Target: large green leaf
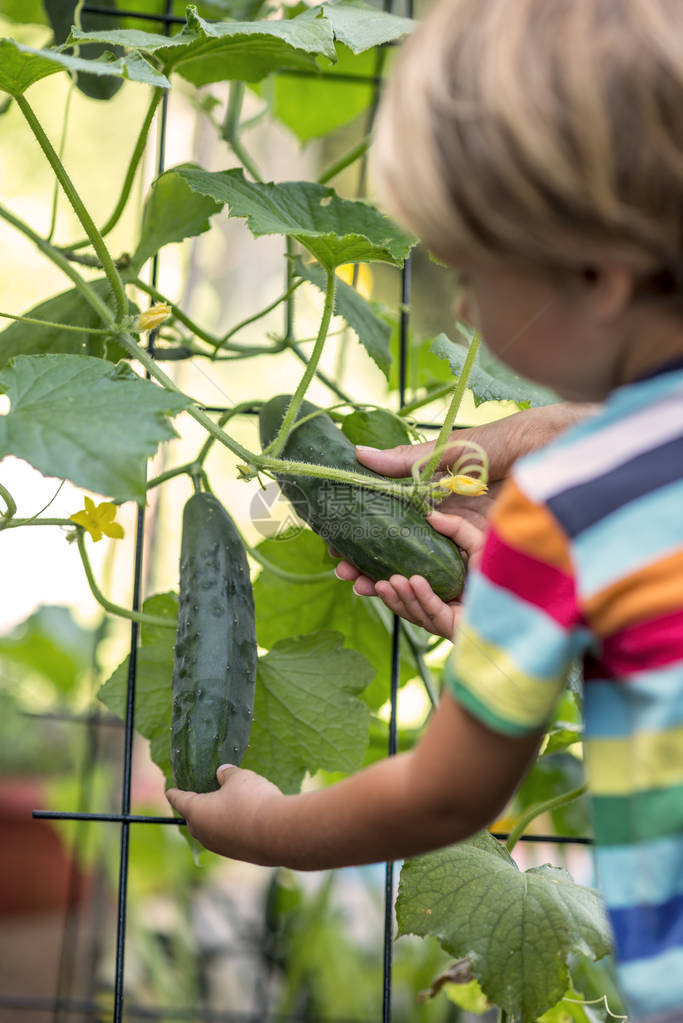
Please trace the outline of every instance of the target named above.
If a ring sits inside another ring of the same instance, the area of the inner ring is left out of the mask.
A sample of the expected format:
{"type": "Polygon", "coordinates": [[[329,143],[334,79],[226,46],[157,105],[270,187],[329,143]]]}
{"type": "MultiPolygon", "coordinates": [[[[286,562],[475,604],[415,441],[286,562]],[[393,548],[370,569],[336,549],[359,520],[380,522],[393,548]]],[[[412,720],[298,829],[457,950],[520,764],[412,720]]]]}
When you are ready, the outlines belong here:
{"type": "MultiPolygon", "coordinates": [[[[114,362],[127,356],[126,350],[116,341],[101,334],[85,334],[55,327],[49,327],[16,321],[0,333],[0,370],[16,355],[34,355],[49,352],[102,357],[114,362]]],[[[35,319],[73,326],[99,328],[104,326],[97,312],[85,301],[80,291],[74,288],[47,299],[27,311],[25,315],[35,319]]],[[[114,308],[114,299],[108,280],[103,278],[89,283],[101,298],[114,308]]],[[[129,312],[136,316],[140,311],[136,304],[131,302],[129,312]]]]}
{"type": "MultiPolygon", "coordinates": [[[[343,317],[356,334],[359,340],[383,374],[388,377],[392,357],[389,345],[391,329],[387,322],[378,315],[373,307],[357,290],[343,281],[337,280],[334,313],[343,317]]],[[[326,286],[326,274],[322,267],[314,264],[308,264],[297,257],[295,268],[297,274],[324,291],[326,286]]]]}
{"type": "Polygon", "coordinates": [[[75,692],[83,673],[91,664],[93,652],[94,637],[92,631],[84,629],[75,621],[68,607],[44,605],[40,607],[25,621],[14,628],[10,634],[0,637],[0,662],[5,661],[50,681],[61,695],[75,692]]]}
{"type": "Polygon", "coordinates": [[[303,143],[328,134],[335,129],[350,122],[370,106],[376,90],[370,82],[356,82],[339,79],[342,74],[363,77],[375,75],[378,54],[374,50],[357,55],[341,44],[337,44],[337,63],[328,62],[325,58],[321,59],[322,68],[319,77],[301,76],[275,73],[273,78],[266,83],[260,83],[253,88],[261,95],[268,95],[271,113],[291,130],[303,143]]]}
{"type": "MultiPolygon", "coordinates": [[[[175,629],[143,625],[141,629],[141,644],[137,652],[135,708],[134,723],[138,732],[150,741],[150,751],[153,759],[163,772],[167,786],[173,785],[170,758],[170,747],[172,700],[172,681],[175,635],[175,629]]],[[[129,661],[127,657],[115,670],[99,690],[97,697],[115,714],[125,721],[128,681],[129,661]]],[[[151,596],[143,603],[143,612],[176,622],[179,601],[175,592],[151,596]]]]}
{"type": "MultiPolygon", "coordinates": [[[[491,354],[482,343],[475,359],[468,381],[468,386],[472,392],[476,406],[488,400],[511,400],[523,407],[548,405],[561,400],[556,393],[541,385],[517,375],[491,354]]],[[[431,347],[432,352],[440,358],[447,360],[452,372],[457,376],[461,372],[467,353],[465,345],[454,342],[442,333],[434,341],[431,347]]]]}
{"type": "Polygon", "coordinates": [[[349,262],[381,261],[400,266],[418,239],[399,228],[372,206],[362,202],[341,199],[332,188],[309,182],[260,183],[247,181],[241,169],[215,172],[181,168],[176,169],[193,190],[228,205],[230,216],[245,217],[253,236],[283,234],[293,237],[312,253],[327,270],[349,262]]]}
{"type": "Polygon", "coordinates": [[[258,677],[250,742],[243,765],[270,779],[285,793],[298,792],[306,772],[315,773],[318,769],[354,771],[361,767],[368,741],[369,709],[360,696],[374,674],[373,668],[360,653],[343,647],[343,636],[337,632],[325,630],[281,640],[266,654],[259,659],[258,677]]]}
{"type": "Polygon", "coordinates": [[[156,450],[160,442],[176,435],[166,416],[179,412],[187,403],[186,399],[139,377],[124,363],[114,366],[100,359],[66,354],[46,354],[33,356],[18,356],[0,374],[0,392],[9,395],[11,410],[0,418],[0,456],[13,455],[24,459],[45,475],[68,479],[77,485],[118,500],[145,500],[145,462],[156,450]]]}
{"type": "Polygon", "coordinates": [[[20,95],[34,83],[52,74],[63,71],[85,72],[94,75],[128,79],[165,88],[171,87],[168,79],[158,71],[140,54],[132,53],[114,60],[88,60],[52,50],[36,49],[21,44],[11,39],[0,39],[0,90],[15,96],[20,95]]]}
{"type": "Polygon", "coordinates": [[[220,210],[221,206],[213,200],[191,190],[187,184],[175,171],[171,170],[163,174],[153,182],[144,207],[140,239],[131,260],[132,266],[137,270],[164,245],[181,241],[207,231],[210,227],[209,217],[220,210]]]}
{"type": "Polygon", "coordinates": [[[90,33],[73,30],[69,42],[96,42],[130,47],[159,56],[167,73],[174,72],[198,86],[224,80],[258,81],[277,68],[316,69],[315,57],[319,55],[335,60],[332,26],[327,20],[316,16],[315,12],[308,11],[292,19],[234,22],[209,22],[198,16],[195,6],[190,5],[187,10],[187,23],[180,33],[170,37],[133,29],[127,29],[90,33]]]}
{"type": "Polygon", "coordinates": [[[463,843],[407,861],[402,868],[396,911],[400,934],[433,935],[452,956],[469,958],[472,973],[489,999],[505,1011],[512,1023],[528,1023],[559,1002],[569,987],[569,957],[576,952],[598,958],[610,952],[610,931],[598,892],[575,884],[566,870],[546,865],[521,872],[503,846],[485,832],[463,843]]]}
{"type": "MultiPolygon", "coordinates": [[[[340,581],[332,575],[317,581],[304,583],[290,582],[264,567],[255,581],[254,590],[258,643],[269,649],[278,641],[292,635],[328,628],[342,632],[348,646],[362,653],[375,669],[375,678],[365,691],[365,699],[371,708],[378,709],[389,697],[391,672],[391,616],[379,598],[361,597],[354,593],[351,585],[340,581]]],[[[336,563],[329,557],[324,541],[307,528],[293,536],[264,540],[256,550],[278,568],[294,573],[315,573],[330,569],[336,563]]],[[[402,643],[400,669],[401,685],[417,675],[417,669],[412,658],[402,643]]]]}
{"type": "Polygon", "coordinates": [[[395,41],[404,37],[413,30],[416,24],[412,19],[396,16],[365,3],[361,0],[333,0],[322,5],[320,9],[332,25],[336,40],[346,45],[355,53],[360,53],[373,47],[395,41]]]}

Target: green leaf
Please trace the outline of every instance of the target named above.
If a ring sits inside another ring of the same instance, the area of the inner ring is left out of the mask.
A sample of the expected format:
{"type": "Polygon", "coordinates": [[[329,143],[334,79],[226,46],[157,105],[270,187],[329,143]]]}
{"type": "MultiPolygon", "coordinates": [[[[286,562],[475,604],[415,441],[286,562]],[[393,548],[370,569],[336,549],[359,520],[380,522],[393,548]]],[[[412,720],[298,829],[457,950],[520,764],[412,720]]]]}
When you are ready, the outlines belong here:
{"type": "Polygon", "coordinates": [[[325,268],[332,270],[346,262],[382,261],[400,266],[418,239],[403,231],[377,210],[366,203],[341,199],[332,188],[308,182],[261,183],[247,181],[241,168],[221,172],[210,172],[200,169],[178,169],[179,173],[192,189],[229,206],[229,216],[246,217],[248,226],[255,237],[272,234],[283,234],[293,237],[312,253],[325,268]]]}
{"type": "Polygon", "coordinates": [[[25,621],[19,625],[8,635],[0,637],[0,662],[4,661],[49,680],[62,696],[75,692],[84,671],[88,669],[92,660],[94,637],[92,631],[84,629],[75,621],[68,607],[44,605],[40,607],[25,621]]]}
{"type": "MultiPolygon", "coordinates": [[[[42,0],[54,35],[54,45],[63,44],[68,37],[76,15],[77,0],[42,0]]],[[[122,79],[98,76],[89,73],[79,72],[76,76],[76,84],[80,91],[94,99],[107,100],[117,93],[123,83],[122,79]]],[[[118,26],[118,19],[113,15],[95,14],[83,9],[81,13],[82,26],[86,31],[118,26]]],[[[121,48],[111,48],[96,44],[81,47],[78,54],[80,58],[96,60],[113,54],[117,58],[123,55],[121,48]]],[[[112,12],[116,7],[116,0],[111,0],[112,12]]],[[[72,50],[60,52],[73,52],[72,50]]]]}
{"type": "Polygon", "coordinates": [[[165,88],[171,87],[169,80],[139,54],[133,53],[115,60],[88,60],[51,50],[31,48],[9,39],[0,39],[0,90],[15,96],[20,95],[34,83],[48,76],[61,71],[87,72],[92,75],[117,77],[165,88]]]}
{"type": "MultiPolygon", "coordinates": [[[[415,398],[419,390],[422,397],[422,389],[430,390],[453,380],[452,374],[447,363],[436,356],[432,350],[433,337],[422,338],[414,334],[409,325],[406,331],[406,386],[415,398]]],[[[399,390],[400,344],[400,319],[396,316],[384,311],[382,317],[391,329],[390,346],[392,361],[388,385],[390,390],[399,390]]]]}
{"type": "Polygon", "coordinates": [[[332,25],[336,40],[346,45],[355,53],[360,53],[376,46],[399,40],[411,32],[416,27],[416,22],[408,18],[400,17],[378,9],[359,0],[333,0],[322,5],[321,9],[325,17],[332,25]]]}
{"type": "Polygon", "coordinates": [[[0,418],[0,458],[10,454],[24,459],[45,475],[68,479],[77,485],[117,500],[145,500],[145,462],[156,450],[160,442],[176,435],[166,416],[179,412],[187,403],[186,399],[139,377],[123,362],[114,367],[101,359],[65,354],[46,354],[33,356],[17,356],[0,374],[0,392],[9,395],[11,410],[0,418]]]}
{"type": "Polygon", "coordinates": [[[546,865],[520,872],[507,850],[484,832],[463,843],[407,861],[403,866],[396,908],[400,934],[434,935],[449,954],[470,959],[472,973],[489,999],[507,1012],[511,1023],[525,1023],[536,1018],[559,1001],[569,987],[569,955],[577,952],[597,958],[610,952],[610,931],[598,892],[575,884],[566,870],[546,865]]]}
{"type": "MultiPolygon", "coordinates": [[[[170,746],[172,703],[172,681],[175,635],[175,630],[142,624],[141,643],[137,653],[135,706],[134,724],[138,732],[150,741],[150,751],[153,759],[163,772],[167,786],[173,785],[170,758],[170,746]]],[[[112,713],[125,720],[127,697],[129,658],[125,658],[99,690],[98,697],[112,713]]],[[[144,601],[143,612],[173,621],[177,620],[178,598],[174,592],[151,596],[144,601]]]]}
{"type": "Polygon", "coordinates": [[[357,55],[339,43],[336,48],[338,60],[334,65],[321,57],[322,71],[317,78],[274,73],[273,78],[266,83],[260,83],[252,87],[261,96],[268,96],[272,115],[288,127],[302,143],[328,134],[337,128],[350,122],[370,107],[376,89],[371,83],[340,80],[339,75],[370,76],[375,75],[377,59],[376,50],[357,55]]]}
{"type": "MultiPolygon", "coordinates": [[[[392,358],[389,343],[392,328],[375,311],[372,304],[365,299],[356,289],[339,279],[336,286],[334,313],[343,317],[356,334],[359,340],[385,377],[388,377],[392,358]]],[[[326,288],[326,275],[324,269],[318,265],[305,263],[298,257],[295,262],[295,272],[324,292],[326,288]]]]}
{"type": "Polygon", "coordinates": [[[467,983],[447,983],[444,987],[444,991],[449,1000],[468,1012],[480,1015],[485,1013],[491,1008],[491,1004],[476,980],[473,979],[467,983]]]}
{"type": "MultiPolygon", "coordinates": [[[[519,376],[494,357],[481,343],[468,380],[468,388],[472,391],[476,405],[491,400],[511,400],[524,407],[548,405],[560,401],[559,396],[548,388],[519,376]]],[[[457,376],[461,372],[467,353],[467,348],[462,344],[454,342],[442,333],[434,341],[431,347],[432,352],[440,358],[448,361],[453,374],[457,376]]],[[[471,334],[463,330],[466,337],[471,340],[471,334]]]]}
{"type": "Polygon", "coordinates": [[[193,237],[210,229],[209,217],[220,210],[220,204],[191,190],[185,181],[173,170],[168,170],[154,181],[144,206],[140,240],[130,262],[136,271],[164,245],[183,241],[186,237],[193,237]]]}
{"type": "Polygon", "coordinates": [[[342,431],[354,444],[371,446],[383,449],[391,448],[398,445],[411,444],[410,435],[403,421],[397,416],[386,410],[380,409],[371,410],[357,410],[344,418],[342,425],[342,431]]]}
{"type": "MultiPolygon", "coordinates": [[[[49,352],[100,357],[115,362],[127,356],[126,350],[116,341],[101,334],[88,334],[16,321],[0,333],[0,369],[7,365],[10,359],[16,355],[35,355],[49,352]]],[[[61,293],[38,304],[24,314],[29,317],[74,326],[93,328],[102,328],[104,324],[97,313],[84,299],[80,291],[74,288],[61,293]]],[[[116,304],[107,278],[102,279],[88,283],[113,310],[116,304]]],[[[131,315],[139,315],[139,309],[136,304],[130,302],[131,315]]]]}
{"type": "Polygon", "coordinates": [[[308,11],[292,19],[233,22],[209,22],[199,17],[194,6],[187,7],[187,24],[181,32],[171,37],[129,29],[89,33],[73,30],[69,42],[97,42],[130,47],[161,56],[166,73],[176,72],[197,86],[225,80],[257,81],[277,68],[316,69],[315,57],[319,55],[335,60],[332,28],[327,20],[316,16],[316,11],[308,11]]]}
{"type": "MultiPolygon", "coordinates": [[[[254,582],[257,636],[260,645],[268,649],[283,638],[324,628],[334,629],[342,633],[348,646],[363,654],[376,670],[375,678],[365,692],[365,700],[372,709],[377,709],[389,699],[391,671],[391,617],[379,598],[358,597],[351,585],[328,576],[320,582],[296,583],[282,579],[267,569],[263,569],[254,582]]],[[[324,541],[307,528],[294,535],[282,534],[282,538],[266,539],[256,548],[268,561],[285,570],[296,573],[312,573],[330,568],[334,563],[328,554],[324,541]]],[[[400,683],[404,683],[418,674],[415,664],[406,648],[406,644],[401,644],[400,683]]]]}
{"type": "Polygon", "coordinates": [[[343,636],[337,632],[325,630],[280,640],[266,655],[259,658],[258,677],[250,742],[243,765],[268,778],[286,793],[298,792],[306,772],[314,773],[321,768],[351,772],[360,769],[368,741],[369,709],[359,696],[372,679],[374,669],[360,653],[343,647],[343,636]]]}
{"type": "Polygon", "coordinates": [[[18,23],[40,24],[43,25],[46,23],[46,17],[41,0],[0,0],[0,16],[10,21],[18,23]]]}

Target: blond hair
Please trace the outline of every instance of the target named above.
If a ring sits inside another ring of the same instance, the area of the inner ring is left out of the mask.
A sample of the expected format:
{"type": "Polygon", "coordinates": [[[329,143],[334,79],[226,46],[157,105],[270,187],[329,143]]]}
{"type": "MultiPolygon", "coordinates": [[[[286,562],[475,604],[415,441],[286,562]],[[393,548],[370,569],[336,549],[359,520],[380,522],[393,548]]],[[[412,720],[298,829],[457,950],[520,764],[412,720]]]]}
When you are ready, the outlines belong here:
{"type": "Polygon", "coordinates": [[[639,268],[675,266],[683,274],[683,0],[438,0],[401,52],[378,115],[375,175],[379,191],[397,217],[412,228],[442,258],[456,266],[463,254],[491,261],[512,260],[559,269],[576,269],[587,262],[587,251],[617,250],[639,268]]]}

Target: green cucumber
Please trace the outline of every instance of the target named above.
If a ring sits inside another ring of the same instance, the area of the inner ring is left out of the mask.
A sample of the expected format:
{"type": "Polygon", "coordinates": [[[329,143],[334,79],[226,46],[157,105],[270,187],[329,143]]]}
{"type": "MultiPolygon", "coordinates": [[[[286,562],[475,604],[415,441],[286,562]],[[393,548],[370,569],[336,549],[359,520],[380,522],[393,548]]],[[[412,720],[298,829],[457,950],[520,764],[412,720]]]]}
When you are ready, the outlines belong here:
{"type": "Polygon", "coordinates": [[[176,786],[185,790],[206,792],[219,788],[215,771],[222,762],[239,765],[247,746],[252,719],[257,661],[257,649],[253,595],[245,549],[231,517],[212,494],[201,492],[193,495],[186,503],[183,514],[180,566],[179,608],[172,687],[173,693],[171,741],[171,763],[176,786]]]}
{"type": "MultiPolygon", "coordinates": [[[[282,492],[289,500],[300,517],[341,555],[374,581],[387,579],[393,574],[424,576],[436,594],[446,601],[454,600],[462,591],[465,573],[463,561],[458,549],[451,541],[431,527],[420,511],[394,496],[368,490],[360,486],[312,477],[278,474],[276,478],[282,492]]],[[[292,430],[281,453],[281,458],[327,466],[365,474],[374,478],[384,478],[357,462],[354,445],[325,413],[305,400],[297,414],[297,420],[316,412],[320,413],[292,430]]],[[[291,395],[279,395],[262,406],[259,420],[261,445],[265,448],[276,436],[290,401],[291,395]]]]}

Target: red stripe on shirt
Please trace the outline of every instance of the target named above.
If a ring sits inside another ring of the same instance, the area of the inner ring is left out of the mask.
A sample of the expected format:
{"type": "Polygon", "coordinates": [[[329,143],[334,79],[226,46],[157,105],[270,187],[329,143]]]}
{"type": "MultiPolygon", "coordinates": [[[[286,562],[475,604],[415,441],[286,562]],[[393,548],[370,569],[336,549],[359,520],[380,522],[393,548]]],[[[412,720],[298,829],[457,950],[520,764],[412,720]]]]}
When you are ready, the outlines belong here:
{"type": "Polygon", "coordinates": [[[565,628],[576,623],[578,616],[574,582],[573,578],[558,568],[538,559],[507,544],[491,526],[482,554],[480,570],[487,579],[512,593],[532,605],[539,607],[565,628]]]}
{"type": "Polygon", "coordinates": [[[620,676],[664,666],[683,660],[683,609],[640,623],[604,639],[601,661],[612,676],[620,676]]]}

